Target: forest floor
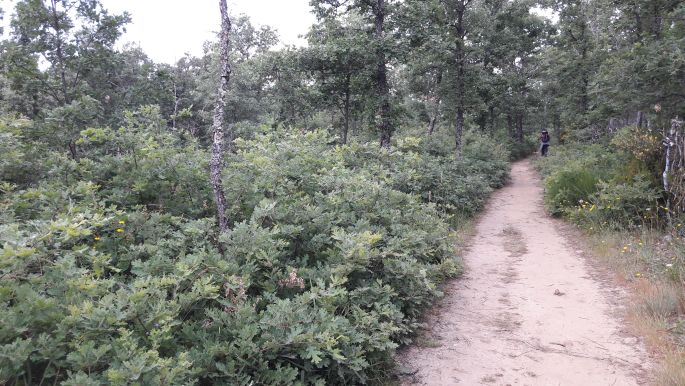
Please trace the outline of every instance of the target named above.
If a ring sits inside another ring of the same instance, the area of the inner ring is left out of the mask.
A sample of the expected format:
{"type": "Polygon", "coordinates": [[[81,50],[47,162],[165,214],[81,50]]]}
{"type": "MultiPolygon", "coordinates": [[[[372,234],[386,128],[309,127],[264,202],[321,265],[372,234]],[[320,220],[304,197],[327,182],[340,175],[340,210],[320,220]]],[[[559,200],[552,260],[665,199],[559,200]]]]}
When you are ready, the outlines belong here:
{"type": "Polygon", "coordinates": [[[630,335],[625,318],[629,294],[614,279],[612,274],[589,255],[574,229],[546,215],[543,209],[543,191],[540,180],[529,161],[513,163],[511,183],[493,195],[483,216],[479,219],[474,236],[464,257],[465,276],[446,285],[445,297],[426,318],[427,328],[420,333],[416,344],[398,352],[399,372],[403,384],[436,385],[640,385],[649,383],[650,357],[641,340],[630,335]]]}

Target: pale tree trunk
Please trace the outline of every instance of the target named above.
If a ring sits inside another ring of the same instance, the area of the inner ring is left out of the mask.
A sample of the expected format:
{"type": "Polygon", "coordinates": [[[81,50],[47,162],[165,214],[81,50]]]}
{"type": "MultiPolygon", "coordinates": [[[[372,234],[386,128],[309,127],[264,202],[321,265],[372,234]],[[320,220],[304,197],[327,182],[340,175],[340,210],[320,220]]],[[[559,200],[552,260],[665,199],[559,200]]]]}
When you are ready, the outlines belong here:
{"type": "Polygon", "coordinates": [[[223,163],[224,139],[224,114],[226,102],[226,97],[231,71],[229,63],[229,35],[231,26],[231,22],[228,13],[226,0],[219,0],[221,16],[221,27],[219,47],[220,47],[220,75],[218,92],[213,117],[213,140],[211,157],[210,162],[210,175],[216,203],[218,224],[221,232],[225,232],[228,228],[228,220],[226,217],[226,202],[221,175],[223,163]]]}
{"type": "Polygon", "coordinates": [[[671,123],[670,132],[665,133],[663,143],[665,150],[665,167],[662,175],[663,187],[668,196],[666,205],[667,211],[667,217],[669,222],[669,226],[672,226],[671,207],[671,199],[672,193],[671,191],[670,180],[672,172],[672,148],[678,145],[677,134],[684,123],[676,117],[671,123]]]}
{"type": "Polygon", "coordinates": [[[429,124],[428,135],[432,135],[434,131],[438,118],[440,114],[440,109],[442,101],[440,95],[440,90],[439,90],[442,80],[442,70],[439,70],[436,79],[435,88],[433,92],[434,96],[434,108],[433,115],[430,120],[429,124]]]}
{"type": "Polygon", "coordinates": [[[390,111],[389,88],[387,77],[387,68],[386,63],[385,48],[383,43],[384,35],[383,31],[386,7],[385,0],[376,0],[373,9],[375,18],[374,22],[375,30],[375,37],[378,45],[377,50],[377,63],[376,78],[377,95],[379,99],[378,113],[378,128],[380,132],[380,146],[386,148],[390,148],[391,138],[393,130],[392,124],[390,120],[390,111]]]}
{"type": "Polygon", "coordinates": [[[350,117],[350,109],[351,87],[351,73],[347,73],[345,80],[345,96],[343,109],[344,121],[342,140],[342,144],[346,144],[348,140],[349,125],[350,117]]]}
{"type": "Polygon", "coordinates": [[[636,122],[636,126],[639,128],[643,128],[644,126],[644,115],[643,111],[638,111],[637,113],[636,122]]]}

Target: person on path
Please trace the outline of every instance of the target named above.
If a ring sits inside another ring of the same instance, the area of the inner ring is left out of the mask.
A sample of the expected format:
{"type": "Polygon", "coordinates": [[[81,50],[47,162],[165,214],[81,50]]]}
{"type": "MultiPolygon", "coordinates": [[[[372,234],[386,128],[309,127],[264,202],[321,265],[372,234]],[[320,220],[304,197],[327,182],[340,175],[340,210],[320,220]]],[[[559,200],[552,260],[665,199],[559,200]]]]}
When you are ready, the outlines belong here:
{"type": "Polygon", "coordinates": [[[540,135],[540,152],[541,156],[546,156],[547,154],[550,143],[550,136],[547,130],[543,129],[540,135]]]}

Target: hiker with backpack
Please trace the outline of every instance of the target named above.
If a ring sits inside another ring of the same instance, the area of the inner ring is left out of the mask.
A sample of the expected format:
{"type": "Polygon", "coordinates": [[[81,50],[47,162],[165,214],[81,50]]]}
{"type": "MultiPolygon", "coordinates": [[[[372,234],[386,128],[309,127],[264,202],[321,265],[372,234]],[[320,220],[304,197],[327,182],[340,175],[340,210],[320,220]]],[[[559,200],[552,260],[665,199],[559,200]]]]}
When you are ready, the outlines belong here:
{"type": "Polygon", "coordinates": [[[549,134],[547,130],[543,129],[540,135],[540,141],[541,145],[540,148],[540,152],[541,156],[546,156],[547,154],[551,139],[549,134]]]}

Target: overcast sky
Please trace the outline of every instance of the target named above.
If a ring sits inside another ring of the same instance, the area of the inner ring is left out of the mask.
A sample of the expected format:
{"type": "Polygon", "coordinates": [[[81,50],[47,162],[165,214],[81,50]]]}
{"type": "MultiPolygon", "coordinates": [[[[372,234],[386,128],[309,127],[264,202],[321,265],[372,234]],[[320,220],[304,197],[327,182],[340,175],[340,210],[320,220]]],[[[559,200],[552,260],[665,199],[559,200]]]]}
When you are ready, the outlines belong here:
{"type": "MultiPolygon", "coordinates": [[[[218,0],[101,0],[102,5],[111,12],[118,13],[129,11],[133,22],[126,27],[127,31],[120,41],[120,45],[126,42],[136,42],[156,62],[174,63],[187,52],[194,55],[201,55],[204,41],[214,39],[220,25],[218,0]]],[[[255,25],[268,25],[276,29],[283,43],[287,44],[304,45],[304,40],[297,37],[306,33],[316,19],[310,11],[309,0],[227,0],[229,11],[232,15],[247,14],[255,25]]],[[[6,10],[5,22],[9,22],[9,14],[13,8],[14,0],[0,0],[0,6],[6,10]]]]}
{"type": "MultiPolygon", "coordinates": [[[[129,41],[140,45],[147,55],[157,62],[174,63],[186,53],[198,56],[202,54],[202,46],[205,41],[215,39],[215,33],[220,27],[218,0],[100,0],[104,7],[114,13],[129,12],[133,20],[126,28],[128,32],[120,39],[119,47],[129,41]]],[[[234,16],[246,13],[255,25],[269,25],[278,31],[283,44],[305,45],[305,40],[297,37],[306,33],[315,20],[309,5],[309,0],[227,0],[230,13],[234,16]]],[[[16,0],[0,0],[0,7],[5,10],[5,19],[3,23],[7,27],[16,0]]],[[[555,18],[550,12],[540,11],[545,16],[555,18]]],[[[5,37],[9,31],[5,27],[5,37]]]]}

